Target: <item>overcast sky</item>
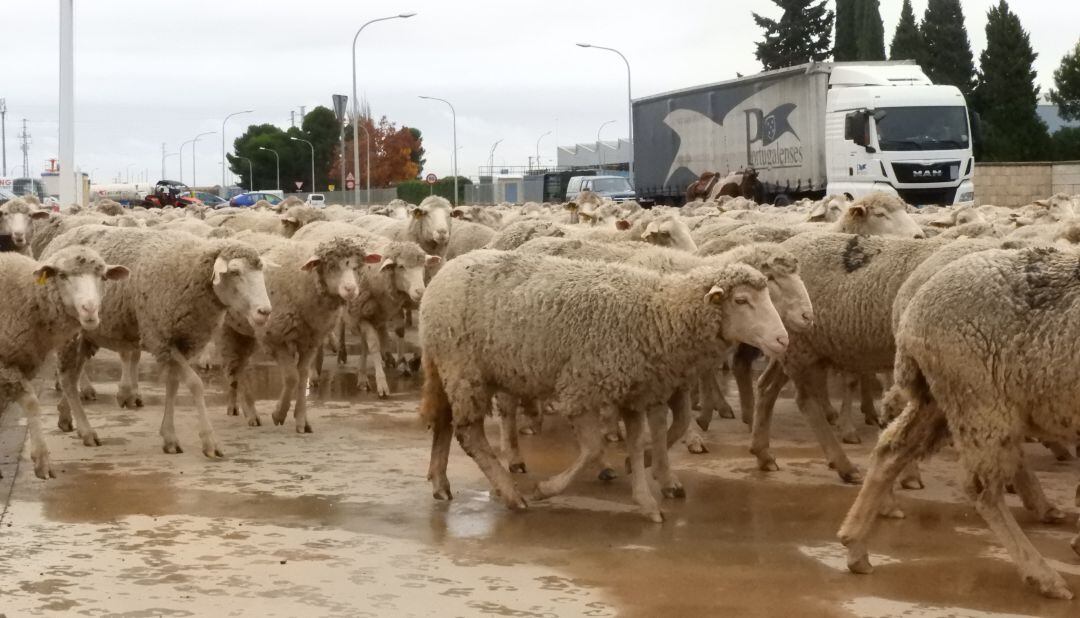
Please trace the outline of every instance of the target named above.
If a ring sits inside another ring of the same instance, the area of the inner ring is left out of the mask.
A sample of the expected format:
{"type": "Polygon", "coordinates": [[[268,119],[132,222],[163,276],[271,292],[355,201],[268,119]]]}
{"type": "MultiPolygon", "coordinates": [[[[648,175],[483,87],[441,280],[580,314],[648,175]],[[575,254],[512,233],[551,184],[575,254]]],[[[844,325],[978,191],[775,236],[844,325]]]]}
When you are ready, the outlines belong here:
{"type": "MultiPolygon", "coordinates": [[[[448,99],[456,106],[460,174],[474,177],[497,139],[504,139],[495,154],[496,164],[523,165],[535,154],[539,136],[542,160],[553,163],[556,145],[595,141],[598,127],[607,120],[617,121],[604,129],[603,138],[626,137],[625,70],[620,58],[609,52],[575,47],[577,40],[618,48],[632,63],[634,97],[733,78],[761,69],[752,53],[760,32],[751,19],[751,10],[776,15],[776,6],[767,0],[732,2],[693,0],[599,2],[558,0],[525,3],[500,0],[387,0],[280,2],[276,0],[76,0],[76,162],[103,182],[130,168],[133,175],[148,169],[151,182],[160,178],[162,142],[170,153],[201,132],[221,130],[222,117],[233,111],[253,109],[255,113],[232,119],[227,126],[228,145],[249,123],[266,122],[288,127],[290,112],[302,106],[331,105],[331,94],[351,92],[350,44],[357,28],[369,19],[415,10],[416,17],[374,24],[364,31],[358,45],[357,80],[375,115],[423,130],[428,170],[444,176],[451,172],[451,117],[445,104],[417,99],[424,94],[448,99]]],[[[57,152],[58,4],[57,0],[3,0],[4,29],[0,42],[0,96],[8,99],[7,146],[9,176],[22,161],[16,137],[22,117],[30,120],[30,167],[37,175],[57,152]]],[[[1038,53],[1038,80],[1045,90],[1052,82],[1052,72],[1080,34],[1080,2],[1013,1],[1038,53]]],[[[197,183],[220,183],[221,133],[197,143],[197,183]]],[[[962,0],[976,60],[985,43],[986,10],[997,0],[962,0]]],[[[898,18],[901,0],[880,0],[888,43],[898,18]]],[[[184,149],[184,181],[191,183],[191,146],[184,149]]],[[[177,157],[168,158],[167,177],[178,177],[177,157]]],[[[926,0],[914,0],[917,16],[925,9],[926,0]]]]}

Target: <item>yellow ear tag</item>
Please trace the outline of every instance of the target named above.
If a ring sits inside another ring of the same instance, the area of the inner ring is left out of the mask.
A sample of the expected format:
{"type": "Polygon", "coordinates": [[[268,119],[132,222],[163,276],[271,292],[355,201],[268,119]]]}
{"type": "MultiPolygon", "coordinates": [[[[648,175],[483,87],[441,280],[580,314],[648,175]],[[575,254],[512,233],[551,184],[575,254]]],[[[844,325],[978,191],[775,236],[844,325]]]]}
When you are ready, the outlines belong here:
{"type": "Polygon", "coordinates": [[[45,285],[47,281],[48,275],[44,272],[40,272],[36,280],[37,284],[40,285],[45,285]]]}

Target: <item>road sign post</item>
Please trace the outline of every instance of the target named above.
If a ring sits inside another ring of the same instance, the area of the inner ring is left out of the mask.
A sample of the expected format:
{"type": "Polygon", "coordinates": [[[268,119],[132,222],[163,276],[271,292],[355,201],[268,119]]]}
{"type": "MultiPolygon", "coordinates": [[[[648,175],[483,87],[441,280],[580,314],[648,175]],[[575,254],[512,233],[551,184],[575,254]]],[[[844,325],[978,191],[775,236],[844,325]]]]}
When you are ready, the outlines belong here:
{"type": "Polygon", "coordinates": [[[429,185],[429,196],[433,195],[434,185],[438,179],[435,173],[430,173],[425,176],[425,180],[429,185]]]}

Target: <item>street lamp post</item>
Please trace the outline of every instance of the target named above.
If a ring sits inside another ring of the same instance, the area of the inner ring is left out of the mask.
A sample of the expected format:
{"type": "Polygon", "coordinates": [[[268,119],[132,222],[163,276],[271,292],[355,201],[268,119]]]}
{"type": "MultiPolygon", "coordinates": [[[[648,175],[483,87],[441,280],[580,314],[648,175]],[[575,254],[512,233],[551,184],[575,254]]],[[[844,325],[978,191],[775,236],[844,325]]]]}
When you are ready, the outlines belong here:
{"type": "Polygon", "coordinates": [[[178,153],[180,156],[178,160],[179,164],[179,182],[182,183],[184,182],[182,167],[182,163],[183,159],[182,155],[183,147],[189,144],[193,144],[195,140],[189,140],[182,143],[179,149],[178,153]]]}
{"type": "Polygon", "coordinates": [[[583,48],[594,48],[609,51],[618,54],[625,64],[627,71],[627,95],[628,117],[628,133],[630,145],[630,153],[628,166],[631,185],[634,185],[634,156],[633,139],[631,74],[630,64],[625,56],[617,50],[612,48],[597,46],[585,43],[577,43],[576,45],[583,48]]]}
{"type": "Polygon", "coordinates": [[[540,151],[539,149],[541,140],[546,136],[552,134],[552,131],[548,131],[539,137],[536,143],[536,163],[538,170],[541,166],[540,159],[540,151]]]}
{"type": "Polygon", "coordinates": [[[131,181],[130,168],[135,164],[127,164],[125,170],[125,175],[126,181],[124,182],[130,183],[131,181]]]}
{"type": "Polygon", "coordinates": [[[300,138],[294,137],[290,137],[291,140],[303,142],[307,144],[311,150],[311,188],[309,193],[314,193],[316,189],[315,188],[315,174],[314,149],[312,143],[306,140],[300,138]]]}
{"type": "Polygon", "coordinates": [[[493,143],[489,153],[489,173],[493,179],[494,175],[493,169],[494,167],[493,161],[494,159],[494,154],[495,150],[499,144],[504,141],[502,138],[493,143]]]}
{"type": "Polygon", "coordinates": [[[457,155],[456,128],[456,112],[453,106],[449,101],[440,98],[420,95],[419,98],[429,100],[441,101],[449,106],[452,113],[453,143],[452,141],[453,155],[454,194],[452,203],[456,206],[458,197],[458,178],[457,155]]]}
{"type": "Polygon", "coordinates": [[[599,156],[600,169],[603,170],[604,165],[602,147],[602,143],[600,137],[601,132],[603,128],[609,124],[616,122],[615,120],[610,120],[601,124],[597,132],[597,152],[599,156]]]}
{"type": "Polygon", "coordinates": [[[245,110],[243,111],[235,112],[227,115],[222,122],[222,164],[222,191],[224,192],[227,184],[226,179],[226,169],[225,162],[226,158],[225,154],[226,150],[226,138],[225,125],[228,119],[234,116],[244,114],[252,113],[254,110],[245,110]]]}
{"type": "MultiPolygon", "coordinates": [[[[259,147],[259,151],[260,150],[268,151],[275,155],[276,165],[276,189],[280,191],[280,158],[278,154],[275,150],[264,147],[259,147]]],[[[253,186],[250,190],[255,190],[253,186]]],[[[253,177],[251,182],[253,183],[253,177]]]]}
{"type": "MultiPolygon", "coordinates": [[[[354,177],[356,181],[354,188],[354,205],[359,203],[359,178],[360,174],[359,167],[358,135],[359,109],[356,74],[356,45],[359,35],[367,26],[377,22],[395,19],[407,19],[417,14],[415,13],[403,13],[397,15],[374,19],[364,23],[357,31],[352,42],[352,85],[353,107],[353,147],[354,177]]],[[[370,187],[371,179],[369,174],[367,180],[367,196],[369,205],[371,200],[370,187]]],[[[370,135],[368,141],[368,166],[370,170],[370,135]]]]}
{"type": "Polygon", "coordinates": [[[237,156],[235,158],[239,160],[247,161],[249,169],[249,185],[250,183],[249,191],[254,191],[255,189],[254,184],[253,167],[251,159],[245,157],[237,156]]]}
{"type": "Polygon", "coordinates": [[[196,177],[196,145],[199,139],[202,137],[214,134],[217,132],[206,132],[198,135],[192,140],[192,189],[196,186],[197,182],[196,177]]]}

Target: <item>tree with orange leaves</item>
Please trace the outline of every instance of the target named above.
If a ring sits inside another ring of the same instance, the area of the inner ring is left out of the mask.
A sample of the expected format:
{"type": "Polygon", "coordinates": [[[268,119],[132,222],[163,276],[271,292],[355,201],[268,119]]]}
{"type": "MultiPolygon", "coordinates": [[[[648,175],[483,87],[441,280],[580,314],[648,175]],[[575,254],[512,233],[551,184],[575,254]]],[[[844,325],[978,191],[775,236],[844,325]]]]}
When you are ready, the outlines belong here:
{"type": "MultiPolygon", "coordinates": [[[[406,127],[399,128],[383,116],[376,125],[371,117],[361,118],[361,125],[372,139],[370,151],[372,159],[370,168],[372,176],[371,185],[375,187],[385,187],[418,177],[422,168],[424,150],[422,144],[422,137],[419,130],[406,127]]],[[[359,137],[360,176],[357,180],[357,186],[366,186],[368,169],[367,160],[368,152],[364,130],[360,130],[359,137]]],[[[351,126],[347,126],[345,131],[346,135],[345,150],[346,174],[351,173],[353,166],[353,146],[351,126]]],[[[343,188],[340,172],[339,147],[335,147],[329,178],[343,188]]]]}

